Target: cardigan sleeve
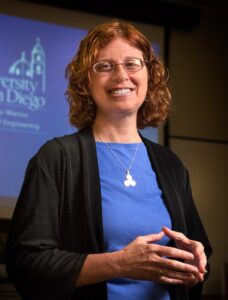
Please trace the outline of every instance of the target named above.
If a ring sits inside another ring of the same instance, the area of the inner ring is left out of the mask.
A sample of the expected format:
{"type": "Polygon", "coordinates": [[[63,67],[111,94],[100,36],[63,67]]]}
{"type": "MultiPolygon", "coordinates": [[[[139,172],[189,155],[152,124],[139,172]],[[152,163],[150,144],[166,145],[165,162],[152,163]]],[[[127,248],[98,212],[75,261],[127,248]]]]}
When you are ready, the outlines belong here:
{"type": "MultiPolygon", "coordinates": [[[[187,230],[187,235],[190,239],[199,241],[203,244],[205,253],[207,257],[208,260],[211,255],[212,251],[212,248],[209,241],[209,240],[204,227],[203,225],[196,206],[192,196],[192,192],[190,183],[189,174],[187,170],[185,168],[185,181],[184,179],[185,184],[184,189],[185,197],[185,201],[184,205],[187,230]]],[[[203,288],[203,283],[197,283],[193,288],[189,289],[189,298],[190,300],[194,300],[201,299],[202,292],[203,288]]],[[[207,270],[208,272],[205,279],[206,280],[209,274],[209,262],[207,265],[207,270]]]]}
{"type": "Polygon", "coordinates": [[[185,189],[186,200],[185,203],[185,214],[187,227],[188,235],[189,238],[195,240],[200,241],[203,245],[205,249],[204,249],[207,256],[207,258],[209,258],[212,252],[212,250],[207,234],[203,225],[196,206],[192,196],[191,186],[190,184],[189,175],[187,171],[186,170],[185,189]]]}
{"type": "MultiPolygon", "coordinates": [[[[64,250],[60,248],[59,234],[59,212],[60,192],[61,188],[57,185],[58,181],[49,170],[37,154],[29,163],[26,172],[23,185],[18,199],[12,220],[6,248],[6,266],[9,277],[23,299],[35,300],[36,299],[69,299],[74,291],[76,284],[76,279],[78,274],[85,259],[86,255],[64,250]]],[[[58,173],[64,172],[64,162],[62,168],[58,167],[58,173]]]]}

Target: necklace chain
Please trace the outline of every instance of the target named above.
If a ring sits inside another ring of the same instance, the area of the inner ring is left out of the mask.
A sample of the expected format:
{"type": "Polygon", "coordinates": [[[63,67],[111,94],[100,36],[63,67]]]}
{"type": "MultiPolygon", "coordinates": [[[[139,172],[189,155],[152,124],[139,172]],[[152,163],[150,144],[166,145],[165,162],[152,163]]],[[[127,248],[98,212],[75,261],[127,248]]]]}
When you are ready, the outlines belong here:
{"type": "Polygon", "coordinates": [[[135,159],[136,155],[138,151],[139,145],[140,144],[138,141],[136,149],[131,160],[129,167],[127,168],[125,164],[120,160],[116,154],[111,148],[108,144],[109,143],[104,142],[99,135],[97,135],[101,142],[105,144],[109,150],[125,170],[126,172],[125,178],[124,185],[128,187],[130,186],[134,186],[136,185],[136,181],[134,180],[133,179],[130,173],[130,170],[135,159]]]}

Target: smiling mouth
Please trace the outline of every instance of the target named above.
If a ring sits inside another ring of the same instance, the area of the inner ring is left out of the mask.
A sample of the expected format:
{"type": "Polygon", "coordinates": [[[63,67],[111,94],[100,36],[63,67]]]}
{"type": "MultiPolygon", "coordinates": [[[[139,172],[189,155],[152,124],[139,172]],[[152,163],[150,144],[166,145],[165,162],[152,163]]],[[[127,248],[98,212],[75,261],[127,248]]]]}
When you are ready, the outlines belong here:
{"type": "Polygon", "coordinates": [[[124,88],[122,89],[114,89],[110,90],[109,94],[110,92],[110,94],[123,95],[131,93],[133,90],[134,89],[128,88],[124,88]]]}

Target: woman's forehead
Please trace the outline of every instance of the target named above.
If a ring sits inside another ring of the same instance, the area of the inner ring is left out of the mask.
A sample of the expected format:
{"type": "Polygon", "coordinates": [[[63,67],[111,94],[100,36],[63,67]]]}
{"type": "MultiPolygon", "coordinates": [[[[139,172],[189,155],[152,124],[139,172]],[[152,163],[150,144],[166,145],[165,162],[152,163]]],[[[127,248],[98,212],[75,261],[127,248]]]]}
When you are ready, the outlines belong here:
{"type": "Polygon", "coordinates": [[[140,50],[134,46],[133,46],[125,39],[118,38],[111,41],[106,45],[102,48],[101,48],[97,51],[96,56],[97,59],[102,58],[114,58],[112,57],[120,58],[128,56],[131,57],[136,57],[143,58],[143,54],[141,50],[140,50]]]}

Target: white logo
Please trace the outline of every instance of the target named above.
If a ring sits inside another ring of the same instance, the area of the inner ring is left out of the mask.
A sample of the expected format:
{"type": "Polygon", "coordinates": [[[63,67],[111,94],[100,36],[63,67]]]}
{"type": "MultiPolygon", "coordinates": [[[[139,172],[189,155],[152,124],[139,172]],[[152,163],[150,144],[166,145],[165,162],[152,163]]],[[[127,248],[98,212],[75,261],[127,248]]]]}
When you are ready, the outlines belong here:
{"type": "Polygon", "coordinates": [[[0,104],[4,104],[16,107],[23,107],[29,109],[27,110],[36,111],[40,109],[44,109],[46,102],[44,95],[46,88],[46,72],[45,53],[39,38],[37,38],[36,43],[32,49],[30,59],[26,59],[26,52],[24,51],[21,52],[21,57],[12,64],[9,68],[8,72],[11,76],[0,76],[0,104]]]}

